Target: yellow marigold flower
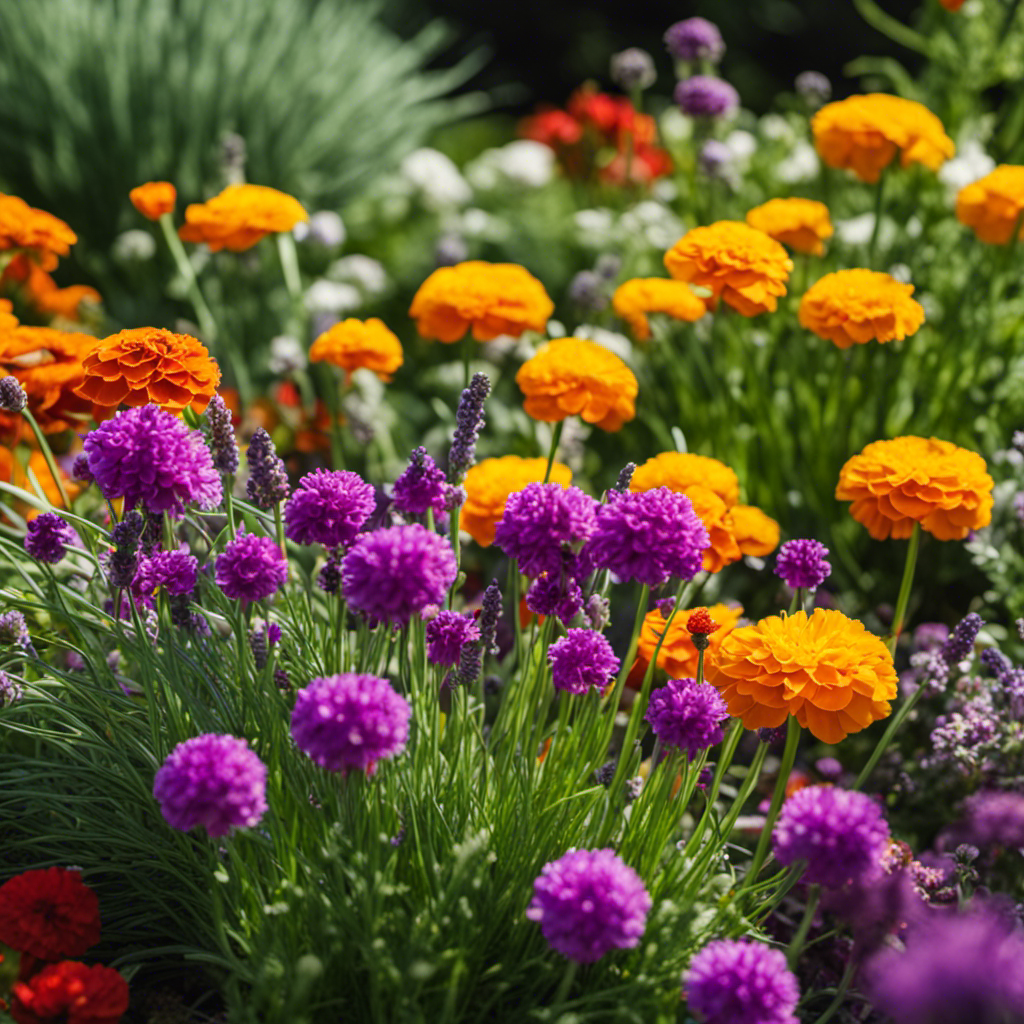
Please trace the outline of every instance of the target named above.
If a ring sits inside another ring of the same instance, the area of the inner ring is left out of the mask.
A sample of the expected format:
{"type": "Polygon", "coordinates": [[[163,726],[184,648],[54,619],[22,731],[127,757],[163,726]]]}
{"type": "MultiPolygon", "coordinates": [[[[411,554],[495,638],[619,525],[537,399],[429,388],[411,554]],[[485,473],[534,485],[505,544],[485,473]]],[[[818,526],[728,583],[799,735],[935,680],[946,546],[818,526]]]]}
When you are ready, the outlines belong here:
{"type": "Polygon", "coordinates": [[[866,526],[874,539],[909,538],[915,521],[940,540],[962,540],[972,531],[987,526],[991,519],[993,481],[981,456],[941,439],[904,436],[893,439],[873,442],[847,461],[841,470],[836,492],[836,499],[853,501],[850,511],[856,520],[866,526]]]}
{"type": "Polygon", "coordinates": [[[709,226],[694,228],[681,238],[664,256],[665,265],[672,277],[711,290],[714,299],[720,298],[748,318],[777,308],[777,298],[786,294],[786,283],[793,264],[782,245],[764,233],[740,221],[719,221],[709,226]]]}
{"type": "Polygon", "coordinates": [[[702,569],[715,574],[728,565],[740,560],[742,553],[737,541],[728,508],[722,498],[704,485],[692,485],[683,491],[707,530],[711,544],[703,553],[702,569]]]}
{"type": "Polygon", "coordinates": [[[651,331],[647,315],[653,313],[665,314],[675,319],[691,322],[698,320],[706,313],[705,303],[695,295],[689,286],[683,282],[658,278],[635,278],[624,283],[613,293],[612,302],[615,313],[627,322],[638,342],[650,339],[651,331]]]}
{"type": "Polygon", "coordinates": [[[886,273],[857,268],[838,271],[827,275],[811,286],[802,298],[798,314],[800,324],[825,340],[829,340],[842,349],[876,340],[881,343],[903,339],[916,333],[925,320],[924,308],[912,297],[914,286],[896,280],[886,273]]]}
{"type": "Polygon", "coordinates": [[[176,188],[172,183],[164,181],[148,182],[133,189],[129,193],[129,198],[136,210],[148,219],[156,221],[164,214],[174,212],[177,196],[176,188]]]}
{"type": "Polygon", "coordinates": [[[905,167],[912,163],[920,163],[935,171],[956,153],[954,143],[946,134],[940,120],[922,104],[891,95],[878,93],[854,96],[825,105],[812,118],[811,127],[818,153],[828,166],[851,169],[862,181],[876,183],[883,169],[891,163],[897,152],[901,152],[901,165],[905,167]]]}
{"type": "Polygon", "coordinates": [[[186,223],[179,228],[179,236],[183,241],[207,244],[213,252],[225,248],[233,251],[243,251],[252,247],[268,234],[290,231],[298,222],[308,221],[308,215],[297,199],[270,187],[246,184],[235,184],[227,187],[219,194],[203,203],[189,205],[185,212],[186,223]]]}
{"type": "MultiPolygon", "coordinates": [[[[1024,210],[1024,166],[1003,164],[997,167],[986,176],[960,190],[956,202],[956,217],[964,224],[973,229],[977,237],[983,242],[1001,245],[1009,242],[1024,210]]],[[[1019,230],[1019,237],[1024,237],[1024,225],[1019,230]]]]}
{"type": "MultiPolygon", "coordinates": [[[[658,655],[657,668],[663,670],[671,679],[695,678],[699,655],[686,625],[690,610],[680,609],[674,617],[658,655]]],[[[636,660],[630,670],[626,685],[638,690],[665,626],[667,618],[656,606],[644,618],[639,638],[636,660]]],[[[712,619],[719,624],[718,628],[708,635],[709,645],[705,652],[705,670],[715,659],[722,642],[736,626],[744,612],[741,605],[716,604],[707,609],[712,619]]]]}
{"type": "Polygon", "coordinates": [[[849,619],[839,611],[818,609],[809,617],[803,610],[789,616],[770,616],[751,626],[735,629],[722,643],[713,662],[705,667],[708,680],[719,689],[731,715],[740,718],[747,729],[780,727],[791,714],[820,741],[833,745],[891,714],[890,701],[897,696],[897,677],[890,653],[881,639],[868,632],[860,621],[849,619]]]}
{"type": "Polygon", "coordinates": [[[380,319],[372,318],[362,321],[352,317],[336,324],[317,338],[310,349],[309,357],[312,362],[326,361],[344,370],[347,378],[355,369],[366,368],[377,374],[383,381],[391,381],[391,376],[403,363],[403,350],[399,340],[380,319]]]}
{"type": "MultiPolygon", "coordinates": [[[[547,463],[546,458],[523,458],[513,455],[483,460],[469,469],[464,480],[466,499],[460,509],[460,528],[470,534],[479,545],[488,546],[493,543],[496,525],[502,518],[509,495],[523,489],[530,483],[543,481],[547,463]]],[[[571,483],[572,473],[568,466],[554,462],[549,480],[565,487],[571,483]]]]}
{"type": "Polygon", "coordinates": [[[736,540],[742,554],[764,558],[778,547],[780,539],[780,529],[778,523],[757,507],[745,505],[735,505],[729,511],[736,540]]]}
{"type": "Polygon", "coordinates": [[[59,256],[66,256],[70,251],[70,246],[77,241],[77,236],[65,222],[46,212],[32,207],[17,197],[0,194],[0,251],[23,250],[45,270],[53,270],[57,265],[59,256]]]}
{"type": "Polygon", "coordinates": [[[220,369],[202,344],[192,336],[176,334],[161,328],[146,327],[126,330],[93,343],[83,360],[84,379],[75,392],[96,404],[109,417],[119,405],[139,406],[152,403],[168,411],[177,412],[190,405],[197,413],[205,409],[220,382],[220,369]]]}
{"type": "Polygon", "coordinates": [[[634,492],[646,491],[663,485],[678,493],[685,493],[690,486],[697,484],[704,486],[718,495],[729,508],[739,501],[739,483],[736,473],[722,462],[710,457],[687,453],[665,452],[649,459],[635,470],[630,483],[630,490],[634,492]]]}
{"type": "Polygon", "coordinates": [[[434,271],[422,284],[414,297],[409,313],[416,322],[418,332],[422,337],[448,343],[459,341],[469,329],[477,341],[489,341],[500,335],[520,336],[526,330],[543,332],[555,306],[540,282],[521,266],[513,264],[494,264],[482,261],[469,261],[434,271]]]}
{"type": "Polygon", "coordinates": [[[776,198],[752,209],[746,215],[747,223],[797,252],[822,256],[824,250],[824,242],[834,234],[827,206],[820,202],[802,198],[776,198]]]}
{"type": "Polygon", "coordinates": [[[526,397],[524,408],[528,415],[541,421],[558,422],[572,415],[580,415],[584,421],[614,433],[635,416],[635,400],[638,393],[638,383],[633,373],[616,354],[594,342],[575,338],[560,338],[547,343],[517,371],[516,382],[526,397]]]}

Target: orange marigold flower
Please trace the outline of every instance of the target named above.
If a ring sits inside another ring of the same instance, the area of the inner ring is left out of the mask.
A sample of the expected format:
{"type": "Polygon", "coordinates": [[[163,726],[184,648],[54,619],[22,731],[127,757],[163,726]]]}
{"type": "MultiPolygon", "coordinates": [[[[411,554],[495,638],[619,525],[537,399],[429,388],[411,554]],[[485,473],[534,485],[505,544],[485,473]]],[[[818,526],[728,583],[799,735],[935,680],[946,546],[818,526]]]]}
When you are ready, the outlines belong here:
{"type": "Polygon", "coordinates": [[[651,330],[647,315],[653,313],[665,314],[675,319],[692,322],[701,318],[706,312],[705,303],[693,293],[689,285],[683,282],[658,278],[635,278],[624,283],[613,293],[612,302],[615,313],[628,323],[636,339],[643,342],[651,337],[651,330]]]}
{"type": "Polygon", "coordinates": [[[79,319],[79,307],[84,302],[90,302],[98,305],[101,301],[100,295],[92,286],[74,285],[62,288],[57,285],[52,276],[35,263],[19,255],[5,269],[2,280],[12,280],[21,282],[26,294],[27,301],[39,312],[72,320],[79,319]]]}
{"type": "Polygon", "coordinates": [[[177,412],[190,405],[197,413],[204,410],[220,382],[220,369],[200,341],[188,335],[180,335],[161,328],[145,327],[125,330],[94,343],[83,360],[84,379],[76,392],[103,409],[108,417],[120,405],[138,406],[153,403],[168,411],[177,412]]]}
{"type": "Polygon", "coordinates": [[[793,265],[783,246],[763,232],[739,221],[719,221],[709,226],[694,228],[681,238],[664,256],[665,265],[673,278],[710,289],[715,300],[720,298],[748,318],[777,308],[777,298],[786,294],[786,284],[793,265]]]}
{"type": "Polygon", "coordinates": [[[690,614],[686,621],[686,628],[690,634],[699,634],[708,635],[716,631],[720,625],[711,616],[708,609],[705,606],[697,609],[690,614]]]}
{"type": "Polygon", "coordinates": [[[1003,164],[997,167],[991,173],[960,190],[956,202],[956,218],[972,229],[981,241],[991,244],[1003,245],[1009,243],[1016,227],[1019,232],[1018,237],[1024,237],[1024,226],[1020,226],[1021,215],[1024,210],[1024,166],[1003,164]]]}
{"type": "Polygon", "coordinates": [[[899,150],[903,167],[919,162],[934,171],[955,154],[955,145],[946,134],[940,120],[920,103],[887,94],[854,95],[826,105],[814,114],[811,125],[817,151],[828,166],[851,169],[863,181],[874,184],[899,150]]]}
{"type": "Polygon", "coordinates": [[[706,668],[707,679],[720,690],[731,715],[741,718],[746,729],[779,728],[791,714],[820,741],[833,744],[891,714],[890,701],[897,696],[897,678],[891,655],[882,640],[867,631],[861,622],[848,618],[839,611],[818,609],[809,617],[803,610],[789,616],[770,616],[754,625],[734,630],[724,641],[706,668]]]}
{"type": "Polygon", "coordinates": [[[19,321],[13,313],[13,304],[10,300],[0,298],[0,331],[6,331],[18,326],[19,321]]]}
{"type": "MultiPolygon", "coordinates": [[[[543,481],[547,463],[546,458],[523,458],[513,455],[483,460],[469,469],[464,480],[466,499],[460,509],[460,528],[471,535],[479,545],[488,546],[493,543],[496,525],[502,518],[509,495],[525,488],[529,483],[543,481]]],[[[549,480],[567,487],[571,483],[572,473],[568,466],[554,462],[549,480]]]]}
{"type": "Polygon", "coordinates": [[[152,181],[132,189],[129,193],[130,200],[137,211],[150,220],[159,220],[162,215],[173,212],[176,204],[177,194],[176,188],[172,183],[164,181],[152,181]]]}
{"type": "Polygon", "coordinates": [[[517,371],[516,381],[526,398],[523,408],[532,418],[547,422],[558,422],[577,414],[586,422],[610,432],[618,431],[624,423],[634,418],[638,384],[635,376],[621,358],[595,342],[574,338],[560,338],[547,343],[517,371]]]}
{"type": "Polygon", "coordinates": [[[416,322],[418,332],[422,337],[448,343],[459,341],[471,328],[474,339],[482,342],[492,340],[500,335],[520,336],[526,330],[543,332],[555,306],[540,282],[524,268],[515,264],[495,264],[482,261],[469,261],[434,271],[422,284],[414,297],[409,313],[416,322]]]}
{"type": "Polygon", "coordinates": [[[829,340],[842,349],[876,340],[881,343],[903,339],[914,334],[924,322],[925,314],[923,307],[911,297],[915,286],[900,282],[885,273],[860,268],[837,271],[825,276],[811,286],[802,298],[798,314],[800,324],[825,340],[829,340]]]}
{"type": "Polygon", "coordinates": [[[391,376],[403,363],[403,350],[399,340],[380,319],[372,318],[362,321],[352,317],[334,325],[315,340],[310,350],[309,357],[313,362],[326,361],[344,370],[347,378],[355,369],[366,368],[375,373],[384,381],[391,381],[391,376]]]}
{"type": "Polygon", "coordinates": [[[235,252],[249,249],[268,234],[290,231],[298,222],[308,221],[308,215],[297,199],[265,185],[235,184],[227,187],[218,195],[200,204],[190,204],[185,211],[186,223],[179,228],[179,236],[183,241],[207,244],[213,252],[225,248],[235,252]]]}
{"type": "Polygon", "coordinates": [[[736,473],[722,462],[710,457],[687,453],[667,452],[650,458],[633,472],[629,489],[634,492],[646,491],[663,485],[678,493],[685,493],[687,488],[695,484],[699,484],[713,491],[731,508],[739,500],[739,483],[736,473]]]}
{"type": "Polygon", "coordinates": [[[751,226],[767,234],[772,238],[798,252],[822,256],[824,250],[824,241],[834,235],[828,209],[822,202],[796,197],[773,199],[748,211],[745,221],[751,226]]]}
{"type": "Polygon", "coordinates": [[[23,250],[31,255],[32,259],[46,270],[53,270],[57,265],[59,256],[67,256],[71,245],[77,241],[77,236],[65,222],[46,212],[32,207],[17,197],[0,194],[0,251],[23,250]]]}
{"type": "Polygon", "coordinates": [[[741,559],[742,553],[737,541],[730,513],[723,499],[707,487],[700,485],[692,485],[683,491],[707,530],[710,540],[710,546],[703,552],[702,569],[715,574],[728,565],[741,559]]]}
{"type": "Polygon", "coordinates": [[[778,523],[757,507],[745,505],[735,505],[729,511],[729,516],[732,522],[735,538],[742,554],[758,557],[764,557],[773,552],[780,542],[780,529],[778,523]]]}
{"type": "Polygon", "coordinates": [[[987,526],[991,519],[993,481],[981,456],[940,439],[904,436],[893,439],[873,442],[847,461],[841,470],[836,492],[836,499],[853,501],[850,511],[856,520],[866,526],[874,539],[909,538],[915,521],[940,540],[962,540],[972,531],[987,526]]]}
{"type": "MultiPolygon", "coordinates": [[[[673,679],[694,678],[697,672],[698,652],[688,628],[689,611],[681,609],[674,617],[658,654],[657,667],[673,679]]],[[[627,678],[627,685],[635,690],[640,688],[644,675],[665,628],[667,617],[656,606],[644,618],[638,642],[637,656],[627,678]]],[[[709,645],[705,652],[705,671],[714,660],[723,641],[736,626],[743,613],[743,606],[716,604],[706,609],[717,626],[708,636],[709,645]]]]}

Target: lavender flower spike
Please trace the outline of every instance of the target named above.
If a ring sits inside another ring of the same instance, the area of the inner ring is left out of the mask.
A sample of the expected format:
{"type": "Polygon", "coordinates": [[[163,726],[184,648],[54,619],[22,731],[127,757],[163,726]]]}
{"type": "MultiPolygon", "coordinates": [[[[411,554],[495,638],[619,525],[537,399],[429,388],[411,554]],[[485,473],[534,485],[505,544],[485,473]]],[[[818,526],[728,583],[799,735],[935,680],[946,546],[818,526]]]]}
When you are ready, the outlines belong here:
{"type": "Polygon", "coordinates": [[[209,433],[214,466],[222,475],[232,475],[237,472],[239,465],[239,455],[230,411],[221,395],[215,393],[209,403],[205,413],[210,429],[209,433]]]}
{"type": "Polygon", "coordinates": [[[262,426],[254,432],[247,451],[247,460],[250,476],[246,486],[246,495],[251,502],[262,508],[272,508],[289,496],[288,476],[283,461],[277,455],[275,446],[268,432],[262,426]]]}
{"type": "Polygon", "coordinates": [[[456,426],[449,455],[448,465],[449,479],[452,483],[460,482],[468,469],[475,461],[475,448],[479,433],[484,423],[483,414],[484,403],[491,390],[491,382],[485,373],[475,373],[468,388],[462,392],[456,415],[456,426]]]}
{"type": "Polygon", "coordinates": [[[0,410],[17,413],[25,409],[27,402],[26,393],[20,381],[11,374],[0,379],[0,410]]]}
{"type": "Polygon", "coordinates": [[[977,636],[984,624],[984,620],[976,613],[970,613],[961,620],[943,646],[940,653],[943,659],[950,665],[955,665],[967,658],[972,651],[977,636]]]}

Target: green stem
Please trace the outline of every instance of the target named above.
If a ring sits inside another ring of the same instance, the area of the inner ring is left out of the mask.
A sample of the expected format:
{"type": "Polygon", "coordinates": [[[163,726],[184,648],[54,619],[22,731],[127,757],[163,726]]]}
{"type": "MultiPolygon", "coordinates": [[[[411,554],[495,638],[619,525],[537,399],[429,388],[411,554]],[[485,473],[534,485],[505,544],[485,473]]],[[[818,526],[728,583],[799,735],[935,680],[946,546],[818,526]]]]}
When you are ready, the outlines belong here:
{"type": "Polygon", "coordinates": [[[820,886],[812,885],[809,889],[807,902],[802,920],[789,946],[787,953],[787,960],[790,970],[794,969],[813,921],[820,896],[820,886]]]}
{"type": "Polygon", "coordinates": [[[871,235],[868,245],[867,254],[867,264],[869,268],[874,268],[874,260],[884,208],[884,189],[887,171],[883,170],[880,175],[876,186],[874,212],[875,217],[871,235]]]}
{"type": "Polygon", "coordinates": [[[857,962],[851,957],[832,1001],[823,1013],[815,1020],[812,1024],[828,1024],[837,1010],[840,1009],[845,999],[846,993],[851,983],[857,968],[857,962]]]}
{"type": "Polygon", "coordinates": [[[894,616],[892,634],[889,641],[889,652],[893,655],[903,626],[912,587],[918,551],[921,531],[919,522],[915,521],[909,541],[903,575],[894,616]]]}
{"type": "Polygon", "coordinates": [[[64,507],[70,511],[72,506],[62,481],[60,472],[51,449],[35,418],[27,407],[22,410],[22,414],[29,424],[31,428],[57,488],[64,507]]]}
{"type": "Polygon", "coordinates": [[[549,482],[564,424],[564,420],[556,423],[552,432],[552,436],[543,483],[549,482]]]}
{"type": "Polygon", "coordinates": [[[189,297],[197,316],[205,340],[212,346],[216,343],[218,335],[217,323],[202,293],[195,270],[187,255],[174,227],[171,213],[165,213],[159,219],[161,230],[179,272],[185,281],[188,289],[189,297]]]}
{"type": "Polygon", "coordinates": [[[464,389],[469,388],[471,381],[471,367],[472,351],[474,340],[471,333],[467,332],[462,341],[462,358],[464,374],[464,389]]]}
{"type": "Polygon", "coordinates": [[[564,1002],[573,984],[579,965],[577,961],[573,960],[569,960],[566,970],[552,1002],[552,1008],[553,1012],[558,1010],[564,1002]]]}
{"type": "Polygon", "coordinates": [[[889,745],[893,737],[906,718],[913,709],[925,690],[920,686],[903,704],[897,713],[891,717],[885,732],[858,777],[853,787],[854,790],[859,790],[867,780],[889,745]]]}
{"type": "Polygon", "coordinates": [[[290,232],[278,232],[276,236],[277,247],[285,284],[292,302],[294,322],[293,329],[299,332],[303,319],[303,303],[302,286],[297,254],[294,239],[290,232]]]}
{"type": "Polygon", "coordinates": [[[854,7],[867,23],[894,42],[926,56],[930,53],[928,41],[924,36],[905,25],[884,11],[872,0],[853,0],[854,7]]]}

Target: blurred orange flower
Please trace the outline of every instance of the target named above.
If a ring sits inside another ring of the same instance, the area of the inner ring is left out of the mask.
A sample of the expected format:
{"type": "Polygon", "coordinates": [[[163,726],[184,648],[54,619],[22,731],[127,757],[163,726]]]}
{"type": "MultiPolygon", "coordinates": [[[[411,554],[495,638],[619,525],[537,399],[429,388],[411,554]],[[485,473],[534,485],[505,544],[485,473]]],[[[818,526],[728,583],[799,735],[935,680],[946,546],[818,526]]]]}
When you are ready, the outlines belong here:
{"type": "Polygon", "coordinates": [[[177,194],[175,186],[171,182],[161,181],[152,181],[132,189],[129,193],[130,200],[137,211],[150,220],[159,220],[162,215],[173,212],[176,204],[177,194]]]}
{"type": "Polygon", "coordinates": [[[317,338],[310,349],[309,357],[312,362],[325,361],[344,370],[347,379],[355,369],[365,368],[371,370],[385,381],[390,381],[392,375],[403,363],[403,350],[399,340],[380,319],[372,318],[365,321],[350,318],[336,324],[317,338]]]}
{"type": "Polygon", "coordinates": [[[24,290],[25,300],[39,312],[73,321],[79,320],[79,308],[84,301],[99,305],[102,296],[93,288],[85,285],[73,285],[62,288],[58,286],[52,277],[36,263],[20,254],[9,263],[0,277],[0,281],[18,281],[24,290]]]}
{"type": "Polygon", "coordinates": [[[780,539],[780,531],[779,524],[757,507],[737,504],[730,508],[729,513],[737,543],[742,554],[758,557],[765,557],[778,547],[780,539]]]}
{"type": "Polygon", "coordinates": [[[1004,165],[997,166],[991,173],[960,190],[956,202],[956,218],[974,231],[978,239],[989,244],[1003,245],[1009,243],[1016,227],[1019,237],[1024,237],[1024,227],[1020,223],[1024,205],[1024,166],[1004,165]]]}
{"type": "Polygon", "coordinates": [[[637,278],[625,282],[617,288],[612,297],[612,303],[615,313],[628,323],[636,339],[643,342],[652,336],[647,314],[654,313],[664,314],[676,319],[692,322],[701,318],[706,312],[705,303],[693,293],[689,285],[683,282],[658,278],[637,278]]]}
{"type": "MultiPolygon", "coordinates": [[[[63,506],[59,488],[54,480],[44,455],[38,450],[31,451],[26,468],[10,450],[0,447],[0,479],[35,495],[35,490],[28,476],[28,471],[34,475],[43,493],[52,506],[59,508],[63,506]]],[[[69,500],[73,502],[81,490],[81,486],[68,477],[58,464],[58,472],[69,500]]],[[[29,505],[18,502],[17,509],[29,522],[41,514],[41,510],[29,505]]]]}
{"type": "Polygon", "coordinates": [[[495,264],[482,261],[468,261],[449,267],[440,267],[424,281],[415,295],[409,311],[422,337],[448,343],[459,341],[469,329],[477,341],[489,341],[501,335],[519,336],[526,330],[543,332],[555,306],[540,282],[521,266],[514,264],[495,264]]]}
{"type": "Polygon", "coordinates": [[[739,483],[736,473],[722,462],[710,457],[687,453],[665,452],[649,459],[634,471],[630,484],[630,492],[641,492],[665,485],[677,493],[685,493],[687,488],[695,484],[699,484],[713,491],[731,508],[739,500],[739,483]]]}
{"type": "Polygon", "coordinates": [[[213,252],[225,248],[235,252],[249,249],[268,234],[290,231],[298,222],[308,221],[308,215],[297,199],[270,187],[246,184],[235,184],[227,187],[218,195],[200,204],[190,204],[185,211],[186,223],[179,228],[179,236],[183,241],[207,244],[213,252]]]}
{"type": "Polygon", "coordinates": [[[705,486],[695,484],[686,488],[684,492],[707,530],[711,543],[703,553],[702,568],[707,572],[716,573],[728,565],[740,560],[742,553],[737,541],[729,510],[721,497],[705,486]]]}
{"type": "Polygon", "coordinates": [[[748,211],[745,221],[751,226],[767,234],[772,238],[798,252],[821,256],[824,251],[824,241],[834,235],[828,209],[822,202],[796,197],[773,199],[748,211]]]}
{"type": "Polygon", "coordinates": [[[78,238],[68,225],[58,218],[44,211],[32,207],[17,197],[0,194],[0,251],[23,250],[45,270],[53,270],[57,265],[59,256],[66,256],[70,251],[70,247],[78,238]]]}

